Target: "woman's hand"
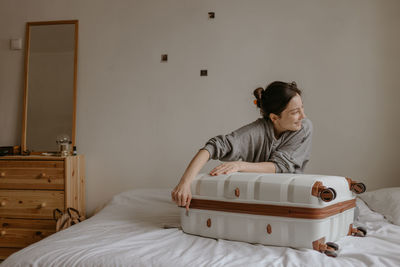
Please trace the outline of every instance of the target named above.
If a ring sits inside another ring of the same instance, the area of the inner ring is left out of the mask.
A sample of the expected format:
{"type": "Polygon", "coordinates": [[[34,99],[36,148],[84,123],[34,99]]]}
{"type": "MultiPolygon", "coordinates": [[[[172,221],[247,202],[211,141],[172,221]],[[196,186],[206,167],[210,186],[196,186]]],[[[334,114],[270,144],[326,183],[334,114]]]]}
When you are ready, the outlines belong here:
{"type": "Polygon", "coordinates": [[[215,176],[221,174],[228,174],[241,171],[242,167],[242,162],[240,161],[235,161],[233,162],[226,162],[218,166],[212,170],[209,174],[213,176],[215,176]]]}
{"type": "Polygon", "coordinates": [[[171,193],[172,199],[178,206],[186,206],[186,210],[189,210],[189,206],[192,198],[192,196],[190,188],[190,183],[182,183],[184,184],[179,183],[174,189],[171,193]]]}
{"type": "Polygon", "coordinates": [[[210,159],[210,154],[207,150],[201,149],[194,157],[185,171],[178,185],[174,189],[171,193],[172,200],[179,206],[186,206],[186,210],[189,210],[189,206],[192,198],[191,189],[191,183],[196,176],[200,170],[206,163],[210,159]]]}

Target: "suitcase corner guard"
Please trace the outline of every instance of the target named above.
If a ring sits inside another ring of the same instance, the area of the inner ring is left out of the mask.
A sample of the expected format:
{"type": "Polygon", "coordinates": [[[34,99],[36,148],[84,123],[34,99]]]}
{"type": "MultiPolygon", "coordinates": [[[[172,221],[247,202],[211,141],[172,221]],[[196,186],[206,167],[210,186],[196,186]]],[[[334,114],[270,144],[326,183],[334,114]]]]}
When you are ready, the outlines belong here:
{"type": "Polygon", "coordinates": [[[346,179],[349,185],[349,189],[353,192],[357,194],[360,194],[365,192],[366,190],[366,185],[363,183],[354,181],[351,179],[347,177],[346,178],[346,179]]]}
{"type": "Polygon", "coordinates": [[[312,242],[313,248],[315,250],[325,254],[328,256],[333,257],[337,257],[337,253],[336,252],[339,248],[339,247],[336,243],[330,242],[326,242],[325,244],[325,237],[323,237],[319,239],[312,242]]]}
{"type": "Polygon", "coordinates": [[[351,225],[350,223],[349,228],[348,235],[360,237],[365,237],[367,233],[367,232],[366,228],[362,227],[360,227],[354,228],[352,223],[351,225]]]}
{"type": "Polygon", "coordinates": [[[324,186],[322,182],[318,181],[314,183],[311,194],[319,198],[323,201],[325,202],[329,202],[335,199],[337,195],[336,191],[332,188],[328,188],[324,186]]]}

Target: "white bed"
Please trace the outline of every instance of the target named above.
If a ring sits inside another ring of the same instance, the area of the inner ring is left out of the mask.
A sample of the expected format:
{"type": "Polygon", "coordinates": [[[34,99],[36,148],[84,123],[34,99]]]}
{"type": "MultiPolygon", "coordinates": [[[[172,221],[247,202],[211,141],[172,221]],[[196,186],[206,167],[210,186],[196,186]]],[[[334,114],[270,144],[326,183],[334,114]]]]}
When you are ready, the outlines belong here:
{"type": "Polygon", "coordinates": [[[191,266],[341,266],[400,266],[400,226],[388,222],[381,214],[371,211],[361,199],[356,200],[361,214],[355,225],[367,227],[368,236],[363,238],[348,236],[341,239],[337,242],[340,247],[338,258],[331,258],[314,250],[304,249],[300,250],[283,247],[274,247],[223,240],[218,240],[189,235],[176,228],[165,229],[164,226],[179,226],[179,209],[170,200],[170,190],[162,189],[143,189],[125,192],[115,196],[111,202],[96,215],[85,221],[53,235],[22,250],[15,253],[2,263],[1,267],[34,266],[191,266]]]}

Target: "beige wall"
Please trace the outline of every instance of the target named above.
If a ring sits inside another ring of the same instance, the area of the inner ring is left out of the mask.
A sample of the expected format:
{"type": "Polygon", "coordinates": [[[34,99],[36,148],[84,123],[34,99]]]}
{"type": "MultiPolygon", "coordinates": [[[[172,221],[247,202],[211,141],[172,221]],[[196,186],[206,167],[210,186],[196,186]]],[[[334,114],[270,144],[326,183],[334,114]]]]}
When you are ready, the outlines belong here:
{"type": "MultiPolygon", "coordinates": [[[[345,175],[365,181],[369,189],[390,186],[400,186],[398,156],[400,131],[398,101],[400,97],[399,78],[400,16],[400,2],[396,0],[367,0],[247,1],[233,0],[203,1],[142,0],[138,1],[22,1],[2,0],[0,4],[0,122],[0,145],[19,144],[23,77],[23,51],[11,51],[8,47],[10,38],[24,37],[25,21],[80,19],[77,124],[77,150],[87,156],[87,203],[89,212],[118,192],[140,187],[173,187],[193,155],[210,137],[228,132],[256,119],[259,115],[252,102],[251,90],[274,80],[295,81],[304,89],[304,101],[307,114],[315,125],[312,159],[306,172],[313,173],[345,175]],[[160,56],[166,52],[169,56],[169,63],[160,63],[160,56]],[[216,12],[216,20],[207,20],[208,11],[216,12]],[[202,68],[208,69],[209,77],[200,77],[199,73],[202,68]]],[[[205,171],[217,163],[206,165],[205,171]]]]}

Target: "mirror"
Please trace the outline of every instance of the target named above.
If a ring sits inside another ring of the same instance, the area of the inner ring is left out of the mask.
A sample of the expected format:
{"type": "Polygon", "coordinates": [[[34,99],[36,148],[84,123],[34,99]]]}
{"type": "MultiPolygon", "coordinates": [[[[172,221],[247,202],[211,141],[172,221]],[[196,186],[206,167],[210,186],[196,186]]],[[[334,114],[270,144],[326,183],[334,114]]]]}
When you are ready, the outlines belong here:
{"type": "Polygon", "coordinates": [[[65,21],[28,22],[26,28],[25,80],[24,99],[24,105],[21,146],[23,151],[28,151],[32,153],[50,152],[54,152],[59,150],[56,140],[59,135],[68,135],[72,142],[71,146],[75,145],[76,96],[77,70],[78,30],[78,20],[65,21]]]}

